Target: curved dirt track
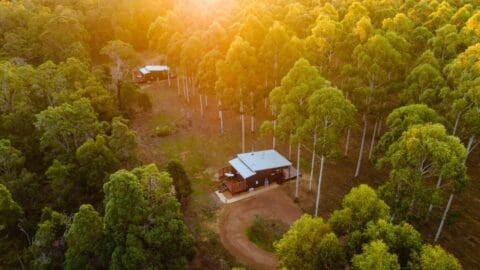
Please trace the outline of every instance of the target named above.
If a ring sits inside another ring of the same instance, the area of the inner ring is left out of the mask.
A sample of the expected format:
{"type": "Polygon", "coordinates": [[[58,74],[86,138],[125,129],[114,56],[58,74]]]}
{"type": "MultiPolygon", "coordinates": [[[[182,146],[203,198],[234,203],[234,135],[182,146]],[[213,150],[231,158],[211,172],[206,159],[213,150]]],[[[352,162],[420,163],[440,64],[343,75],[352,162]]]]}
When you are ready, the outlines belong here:
{"type": "Polygon", "coordinates": [[[278,265],[278,260],[274,255],[259,248],[249,240],[246,234],[246,230],[254,219],[256,215],[268,216],[282,221],[290,225],[301,216],[302,212],[300,208],[281,189],[277,188],[229,205],[225,205],[220,218],[220,235],[222,243],[229,251],[234,256],[241,262],[255,269],[276,269],[278,265]]]}

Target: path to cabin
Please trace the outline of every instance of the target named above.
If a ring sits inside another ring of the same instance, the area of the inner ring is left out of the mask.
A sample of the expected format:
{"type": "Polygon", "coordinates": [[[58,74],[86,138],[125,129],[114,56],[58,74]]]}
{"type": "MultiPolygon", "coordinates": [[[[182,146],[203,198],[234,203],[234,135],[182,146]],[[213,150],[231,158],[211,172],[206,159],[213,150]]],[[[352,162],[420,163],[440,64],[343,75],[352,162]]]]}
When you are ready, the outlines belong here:
{"type": "Polygon", "coordinates": [[[302,211],[282,189],[271,189],[271,190],[232,204],[225,205],[222,211],[219,224],[221,240],[224,246],[241,262],[256,269],[276,269],[278,265],[278,260],[274,255],[259,248],[247,238],[246,231],[257,215],[264,216],[268,216],[280,220],[285,223],[290,225],[301,216],[302,211]]]}

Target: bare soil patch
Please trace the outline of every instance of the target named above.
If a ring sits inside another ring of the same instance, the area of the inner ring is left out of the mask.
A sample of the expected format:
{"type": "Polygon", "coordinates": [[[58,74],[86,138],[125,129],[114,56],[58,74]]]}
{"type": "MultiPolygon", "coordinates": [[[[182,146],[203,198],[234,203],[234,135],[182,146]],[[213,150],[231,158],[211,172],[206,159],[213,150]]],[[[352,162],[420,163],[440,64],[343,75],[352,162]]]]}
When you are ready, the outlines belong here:
{"type": "Polygon", "coordinates": [[[261,249],[248,239],[246,231],[255,219],[256,216],[264,216],[273,218],[290,225],[301,216],[302,211],[281,189],[274,189],[250,198],[225,206],[220,217],[220,234],[222,242],[227,249],[241,262],[256,269],[276,269],[278,265],[278,260],[273,254],[261,249]]]}

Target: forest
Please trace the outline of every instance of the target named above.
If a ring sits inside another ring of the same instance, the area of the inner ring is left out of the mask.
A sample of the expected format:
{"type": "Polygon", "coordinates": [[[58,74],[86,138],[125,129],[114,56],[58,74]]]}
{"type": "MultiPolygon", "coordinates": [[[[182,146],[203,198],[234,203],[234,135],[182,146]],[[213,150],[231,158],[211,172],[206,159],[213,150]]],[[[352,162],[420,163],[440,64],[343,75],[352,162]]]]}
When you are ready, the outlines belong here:
{"type": "MultiPolygon", "coordinates": [[[[478,206],[480,137],[480,0],[157,0],[0,0],[0,269],[233,269],[256,269],[226,251],[216,229],[206,228],[205,219],[213,220],[218,228],[217,216],[223,209],[198,209],[198,201],[212,199],[198,189],[197,176],[191,168],[203,167],[159,152],[161,163],[144,156],[151,135],[135,127],[147,115],[152,115],[160,105],[134,78],[135,70],[155,59],[171,69],[165,85],[181,103],[201,119],[213,119],[214,132],[220,139],[235,133],[235,152],[247,153],[257,140],[264,140],[271,149],[282,149],[302,174],[290,182],[292,200],[298,204],[309,193],[315,203],[272,246],[280,269],[475,269],[480,263],[480,257],[475,251],[480,247],[480,213],[473,210],[468,234],[472,244],[451,251],[444,246],[444,234],[457,222],[467,219],[451,209],[461,201],[462,208],[478,206]],[[351,171],[348,188],[337,197],[338,204],[328,214],[322,209],[331,167],[343,159],[351,160],[351,167],[334,169],[351,171]],[[381,175],[381,179],[364,179],[370,175],[381,175]]],[[[209,179],[205,188],[211,194],[217,185],[209,179]]],[[[220,155],[211,151],[205,155],[220,155]]]]}

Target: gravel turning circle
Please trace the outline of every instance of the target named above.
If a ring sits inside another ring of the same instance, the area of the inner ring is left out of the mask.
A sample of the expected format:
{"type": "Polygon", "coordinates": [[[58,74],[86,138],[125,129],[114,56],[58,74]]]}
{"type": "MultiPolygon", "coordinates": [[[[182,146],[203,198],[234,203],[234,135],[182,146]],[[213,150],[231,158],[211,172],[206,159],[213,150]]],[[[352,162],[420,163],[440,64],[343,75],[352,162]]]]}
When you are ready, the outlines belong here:
{"type": "Polygon", "coordinates": [[[229,205],[225,205],[220,217],[220,235],[222,243],[229,251],[234,256],[241,262],[256,269],[276,269],[278,265],[278,261],[274,254],[270,253],[259,248],[249,240],[246,234],[246,230],[252,223],[256,215],[266,216],[280,220],[286,224],[290,225],[300,217],[302,213],[300,208],[281,189],[277,188],[229,205]]]}

